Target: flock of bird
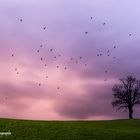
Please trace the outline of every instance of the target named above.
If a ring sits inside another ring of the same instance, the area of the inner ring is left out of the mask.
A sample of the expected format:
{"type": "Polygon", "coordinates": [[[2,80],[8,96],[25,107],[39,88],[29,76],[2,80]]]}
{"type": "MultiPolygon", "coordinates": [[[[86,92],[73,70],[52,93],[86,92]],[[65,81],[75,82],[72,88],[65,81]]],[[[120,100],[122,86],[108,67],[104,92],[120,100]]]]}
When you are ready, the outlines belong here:
{"type": "MultiPolygon", "coordinates": [[[[98,53],[97,56],[97,57],[101,57],[101,56],[105,55],[109,57],[111,53],[112,52],[108,49],[105,54],[102,52],[98,53]]],[[[77,59],[75,59],[72,57],[68,58],[71,59],[69,60],[75,62],[77,64],[84,58],[81,56],[77,59]]],[[[40,48],[41,50],[44,46],[43,47],[42,43],[36,51],[37,54],[41,53],[40,52],[40,48]]],[[[15,73],[18,75],[20,74],[19,70],[17,69],[19,68],[14,68],[15,73]]],[[[57,59],[57,57],[61,57],[63,55],[60,54],[56,56],[54,56],[54,59],[57,59]]],[[[50,48],[49,51],[49,53],[54,52],[54,49],[50,48]]],[[[15,52],[11,54],[11,57],[13,57],[13,59],[16,54],[15,52]]],[[[40,61],[43,61],[44,60],[43,57],[44,59],[43,55],[41,58],[40,56],[40,61]]],[[[104,22],[103,21],[102,26],[106,26],[106,22],[104,22]]],[[[69,68],[66,66],[62,67],[66,70],[69,68]]],[[[60,90],[60,86],[57,86],[56,89],[59,90],[60,90]]],[[[112,48],[115,49],[117,48],[115,44],[112,48]]],[[[58,65],[56,65],[57,70],[59,68],[61,67],[58,65]]],[[[89,32],[87,31],[85,31],[85,33],[87,36],[89,32]]],[[[41,29],[46,30],[46,26],[45,26],[41,29]]],[[[38,85],[39,86],[40,86],[43,84],[39,82],[38,85]]],[[[108,70],[103,71],[107,74],[108,72],[108,70]]],[[[105,83],[108,79],[106,78],[104,79],[105,83]]],[[[23,22],[23,19],[18,20],[21,22],[23,22]]],[[[85,68],[87,65],[87,63],[84,63],[85,68]]],[[[89,18],[92,20],[95,18],[91,17],[89,18]]],[[[45,62],[44,66],[47,67],[47,65],[45,62]]],[[[115,55],[114,57],[113,55],[113,59],[116,59],[115,55]]],[[[132,36],[132,34],[129,34],[129,36],[132,36]]],[[[46,78],[49,78],[47,75],[46,78]]]]}

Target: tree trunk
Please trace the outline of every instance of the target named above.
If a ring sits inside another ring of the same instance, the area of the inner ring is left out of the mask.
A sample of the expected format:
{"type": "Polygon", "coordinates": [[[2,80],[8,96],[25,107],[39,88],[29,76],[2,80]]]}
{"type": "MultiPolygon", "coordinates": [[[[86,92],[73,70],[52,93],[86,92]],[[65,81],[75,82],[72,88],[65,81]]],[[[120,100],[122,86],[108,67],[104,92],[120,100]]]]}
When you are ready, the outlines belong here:
{"type": "Polygon", "coordinates": [[[133,110],[131,109],[129,109],[129,119],[133,119],[133,110]]]}

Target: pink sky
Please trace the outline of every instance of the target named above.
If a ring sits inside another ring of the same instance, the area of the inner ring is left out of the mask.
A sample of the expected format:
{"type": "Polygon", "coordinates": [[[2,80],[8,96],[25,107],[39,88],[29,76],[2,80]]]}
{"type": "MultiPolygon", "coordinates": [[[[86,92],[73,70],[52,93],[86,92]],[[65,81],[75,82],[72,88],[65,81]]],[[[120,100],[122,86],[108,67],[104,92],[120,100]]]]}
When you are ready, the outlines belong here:
{"type": "MultiPolygon", "coordinates": [[[[0,70],[1,74],[0,79],[0,117],[11,118],[32,119],[55,120],[80,119],[110,119],[123,118],[127,117],[127,112],[117,112],[111,107],[112,95],[112,86],[118,79],[131,74],[140,79],[140,66],[139,61],[140,57],[139,52],[140,54],[140,33],[139,29],[140,21],[139,8],[140,2],[137,0],[130,1],[94,0],[79,0],[75,1],[55,0],[44,0],[36,1],[32,0],[28,1],[22,0],[1,0],[0,3],[1,6],[0,13],[1,20],[0,25],[0,70]],[[110,56],[107,56],[107,51],[110,50],[110,56]],[[104,56],[97,57],[100,52],[104,56]],[[18,74],[16,74],[15,68],[17,68],[18,74]],[[116,49],[112,48],[115,44],[116,49]],[[105,21],[106,25],[102,26],[105,21]],[[42,43],[43,47],[39,48],[42,43]],[[46,26],[46,30],[42,29],[46,26]],[[88,35],[84,33],[88,31],[88,35]],[[53,49],[52,53],[49,49],[53,49]],[[40,50],[39,54],[36,50],[40,50]],[[10,56],[14,53],[14,57],[10,56]],[[69,60],[72,56],[73,60],[69,60]],[[38,86],[40,82],[42,86],[38,86]],[[41,61],[41,56],[44,59],[41,61]],[[21,18],[23,21],[19,22],[21,18]],[[104,73],[106,69],[108,72],[104,73]],[[81,61],[79,58],[82,56],[81,61]]],[[[139,117],[140,113],[134,113],[135,117],[139,117]]]]}

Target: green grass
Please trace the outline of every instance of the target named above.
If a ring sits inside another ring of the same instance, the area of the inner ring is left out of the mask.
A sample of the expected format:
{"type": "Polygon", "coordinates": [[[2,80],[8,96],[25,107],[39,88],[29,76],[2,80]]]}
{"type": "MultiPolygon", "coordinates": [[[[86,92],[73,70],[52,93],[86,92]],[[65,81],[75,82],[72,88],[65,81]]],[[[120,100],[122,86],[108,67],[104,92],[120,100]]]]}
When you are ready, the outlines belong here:
{"type": "Polygon", "coordinates": [[[123,120],[103,121],[32,121],[20,120],[4,119],[0,119],[0,132],[6,132],[9,130],[12,132],[11,136],[4,136],[0,137],[0,139],[5,140],[3,139],[10,140],[140,140],[140,120],[123,120]]]}

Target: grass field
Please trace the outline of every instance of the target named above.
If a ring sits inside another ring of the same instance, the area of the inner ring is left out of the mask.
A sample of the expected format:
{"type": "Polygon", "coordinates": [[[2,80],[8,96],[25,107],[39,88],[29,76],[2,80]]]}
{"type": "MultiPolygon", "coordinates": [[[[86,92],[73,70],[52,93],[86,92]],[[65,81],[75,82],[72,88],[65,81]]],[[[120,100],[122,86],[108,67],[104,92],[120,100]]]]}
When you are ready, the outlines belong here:
{"type": "Polygon", "coordinates": [[[18,120],[4,119],[0,119],[0,132],[6,132],[10,130],[11,134],[12,135],[6,136],[1,136],[0,139],[5,140],[3,139],[9,140],[7,139],[18,140],[140,140],[140,120],[124,120],[104,121],[32,121],[18,120]]]}

